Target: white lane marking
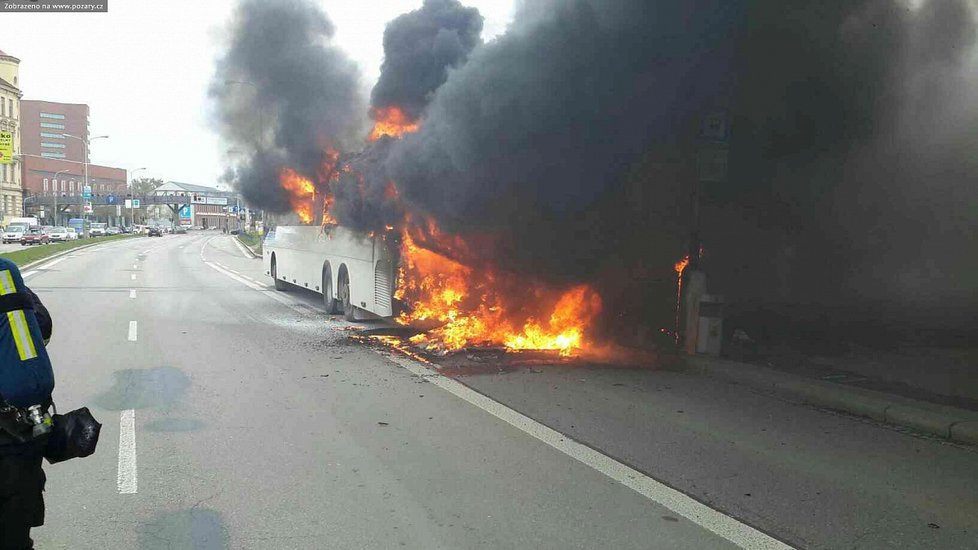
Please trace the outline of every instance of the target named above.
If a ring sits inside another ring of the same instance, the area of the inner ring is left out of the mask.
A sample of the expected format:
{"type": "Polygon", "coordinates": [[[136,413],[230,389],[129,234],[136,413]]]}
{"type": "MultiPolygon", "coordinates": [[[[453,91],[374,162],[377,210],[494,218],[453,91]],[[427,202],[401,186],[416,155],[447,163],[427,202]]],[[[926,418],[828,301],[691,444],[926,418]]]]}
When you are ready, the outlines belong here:
{"type": "Polygon", "coordinates": [[[138,269],[138,268],[137,264],[133,264],[133,268],[134,270],[137,269],[138,269]]]}
{"type": "Polygon", "coordinates": [[[261,286],[251,282],[213,262],[205,261],[206,264],[212,268],[241,283],[255,290],[264,290],[261,286]]]}
{"type": "Polygon", "coordinates": [[[69,257],[75,257],[73,256],[65,256],[51,261],[39,266],[35,269],[22,273],[22,278],[26,278],[36,274],[40,271],[48,269],[61,262],[69,258],[69,257]]]}
{"type": "Polygon", "coordinates": [[[119,494],[137,494],[137,472],[135,426],[135,413],[133,409],[121,411],[120,420],[120,427],[119,450],[117,483],[119,494]]]}
{"type": "Polygon", "coordinates": [[[134,320],[129,322],[128,335],[128,341],[137,341],[137,321],[134,320]]]}
{"type": "Polygon", "coordinates": [[[233,241],[244,256],[249,259],[256,258],[256,256],[245,249],[243,245],[237,238],[232,236],[233,241]]]}
{"type": "Polygon", "coordinates": [[[578,442],[454,380],[441,375],[436,371],[397,353],[387,353],[377,350],[378,353],[414,374],[492,415],[633,490],[650,500],[682,516],[742,548],[752,550],[791,550],[792,547],[701,503],[677,490],[673,489],[618,461],[578,442]]]}
{"type": "Polygon", "coordinates": [[[130,299],[132,299],[136,298],[136,290],[134,289],[130,289],[129,296],[130,299]]]}
{"type": "Polygon", "coordinates": [[[131,275],[131,280],[136,280],[136,275],[137,274],[133,273],[131,275]]]}

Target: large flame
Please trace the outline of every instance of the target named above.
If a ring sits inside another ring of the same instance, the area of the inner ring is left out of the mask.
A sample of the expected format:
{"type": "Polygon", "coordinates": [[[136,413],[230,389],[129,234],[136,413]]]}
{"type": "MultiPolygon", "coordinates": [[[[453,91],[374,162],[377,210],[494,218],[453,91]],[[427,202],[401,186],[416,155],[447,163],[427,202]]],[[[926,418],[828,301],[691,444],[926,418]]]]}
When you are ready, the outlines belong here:
{"type": "MultiPolygon", "coordinates": [[[[601,309],[601,299],[588,285],[580,285],[558,293],[482,266],[478,271],[443,255],[417,245],[407,231],[402,238],[400,283],[395,297],[408,303],[412,311],[400,314],[398,321],[403,324],[438,323],[438,327],[412,338],[411,342],[431,351],[446,352],[473,346],[501,346],[511,350],[556,350],[562,355],[571,355],[587,346],[585,330],[601,309]]],[[[458,245],[458,237],[439,241],[438,247],[451,246],[452,240],[458,245]]]]}
{"type": "Polygon", "coordinates": [[[314,219],[313,212],[313,202],[315,194],[315,187],[312,181],[304,177],[294,170],[290,168],[285,168],[281,171],[279,179],[281,187],[289,192],[289,201],[293,211],[297,214],[303,224],[308,224],[312,223],[314,219]]]}
{"type": "Polygon", "coordinates": [[[402,134],[416,132],[419,128],[419,124],[417,120],[413,120],[400,108],[396,106],[375,108],[371,110],[371,116],[375,120],[375,124],[368,138],[371,141],[375,141],[383,136],[400,137],[402,134]]]}

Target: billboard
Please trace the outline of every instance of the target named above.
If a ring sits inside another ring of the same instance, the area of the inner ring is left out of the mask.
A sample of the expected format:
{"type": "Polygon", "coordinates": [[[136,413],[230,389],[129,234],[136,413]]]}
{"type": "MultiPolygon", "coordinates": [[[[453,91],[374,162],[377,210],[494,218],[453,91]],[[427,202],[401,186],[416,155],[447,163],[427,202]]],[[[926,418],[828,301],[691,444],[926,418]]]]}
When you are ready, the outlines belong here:
{"type": "Polygon", "coordinates": [[[0,131],[0,164],[11,164],[13,161],[13,134],[10,132],[0,131]]]}

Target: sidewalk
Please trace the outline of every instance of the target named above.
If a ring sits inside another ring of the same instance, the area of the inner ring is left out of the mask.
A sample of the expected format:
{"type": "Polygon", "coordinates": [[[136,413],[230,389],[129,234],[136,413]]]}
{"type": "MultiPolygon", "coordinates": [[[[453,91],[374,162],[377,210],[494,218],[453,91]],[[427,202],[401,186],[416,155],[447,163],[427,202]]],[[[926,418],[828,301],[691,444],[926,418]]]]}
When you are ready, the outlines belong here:
{"type": "Polygon", "coordinates": [[[687,370],[743,384],[760,389],[786,394],[810,404],[866,417],[959,442],[978,445],[978,365],[969,361],[975,354],[969,351],[955,352],[929,350],[916,355],[889,353],[874,360],[862,358],[799,358],[792,362],[782,360],[771,362],[766,366],[705,356],[686,357],[687,370]]]}

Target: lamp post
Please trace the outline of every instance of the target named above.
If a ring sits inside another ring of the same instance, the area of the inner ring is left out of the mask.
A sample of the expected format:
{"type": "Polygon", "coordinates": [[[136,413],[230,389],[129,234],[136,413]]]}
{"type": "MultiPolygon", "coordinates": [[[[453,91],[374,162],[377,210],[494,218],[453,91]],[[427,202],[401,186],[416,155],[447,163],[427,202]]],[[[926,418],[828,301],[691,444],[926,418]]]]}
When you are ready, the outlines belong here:
{"type": "MultiPolygon", "coordinates": [[[[107,135],[97,136],[87,140],[81,137],[68,134],[61,134],[65,137],[80,140],[84,146],[84,181],[83,196],[84,194],[84,189],[89,188],[89,178],[88,174],[89,156],[89,149],[91,141],[98,139],[104,139],[110,137],[107,135]]],[[[83,236],[86,238],[89,236],[89,231],[87,226],[84,222],[84,220],[87,220],[87,216],[84,212],[84,204],[83,206],[83,236]]]]}
{"type": "Polygon", "coordinates": [[[130,182],[129,186],[130,194],[129,204],[130,214],[130,229],[134,229],[134,202],[135,198],[133,184],[135,172],[136,173],[140,171],[147,170],[146,166],[140,168],[130,170],[130,176],[129,178],[130,182]]]}
{"type": "Polygon", "coordinates": [[[63,170],[56,172],[54,179],[55,184],[54,193],[54,226],[58,226],[58,190],[57,185],[59,175],[64,173],[68,173],[72,170],[63,170]]]}

